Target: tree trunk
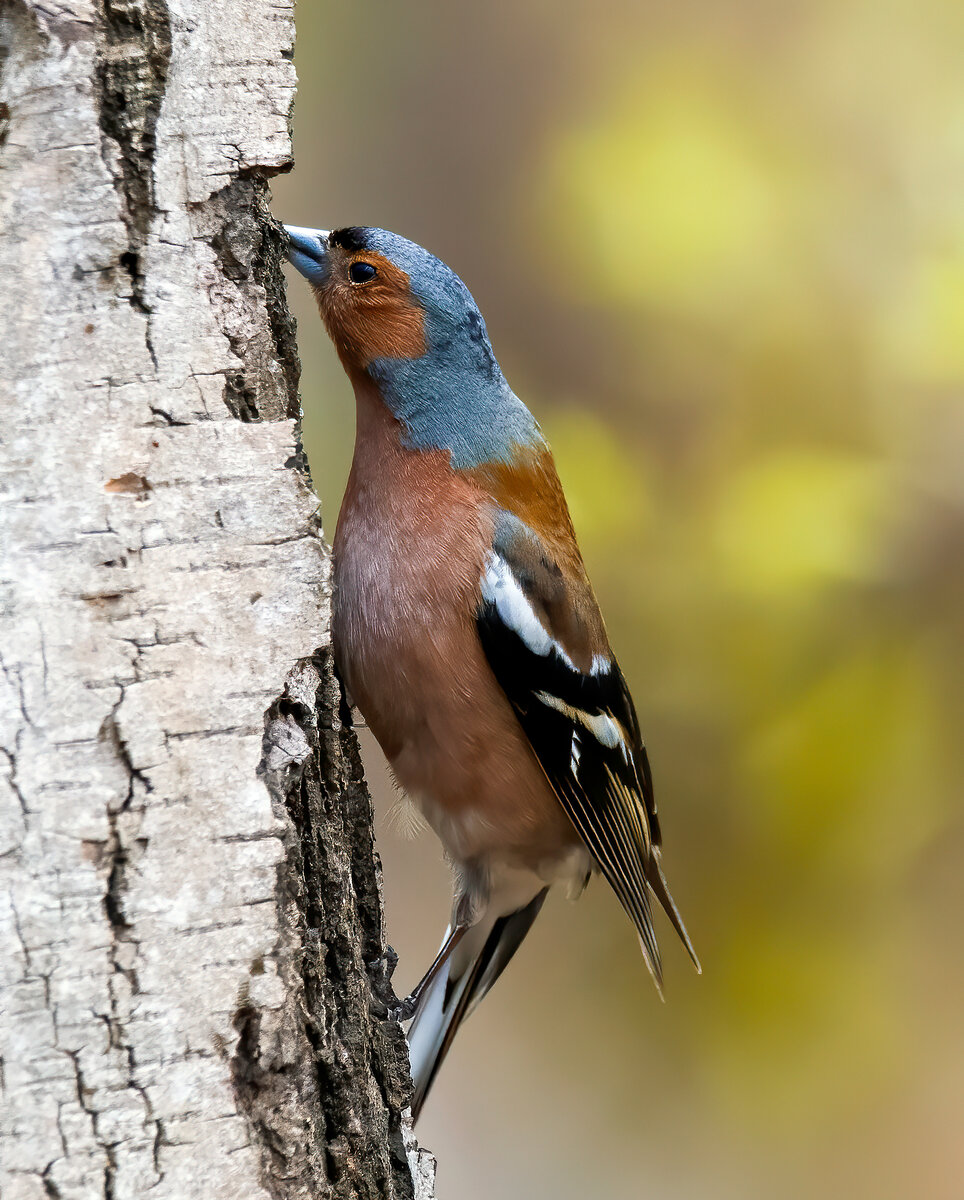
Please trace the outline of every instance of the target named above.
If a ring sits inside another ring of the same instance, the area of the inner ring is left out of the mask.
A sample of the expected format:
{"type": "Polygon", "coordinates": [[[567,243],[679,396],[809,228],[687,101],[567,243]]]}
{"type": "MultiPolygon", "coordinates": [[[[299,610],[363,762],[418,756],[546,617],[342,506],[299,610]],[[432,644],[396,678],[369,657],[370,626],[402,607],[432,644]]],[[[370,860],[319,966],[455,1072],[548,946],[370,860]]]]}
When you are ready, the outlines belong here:
{"type": "Polygon", "coordinates": [[[281,241],[266,208],[267,178],[290,167],[289,112],[294,92],[292,5],[284,0],[6,0],[0,67],[0,387],[0,555],[0,1096],[0,1191],[6,1200],[151,1200],[432,1196],[432,1168],[401,1115],[410,1091],[403,1035],[383,1014],[391,992],[370,808],[353,735],[343,724],[328,648],[329,563],[297,438],[297,360],[280,270],[281,241]]]}

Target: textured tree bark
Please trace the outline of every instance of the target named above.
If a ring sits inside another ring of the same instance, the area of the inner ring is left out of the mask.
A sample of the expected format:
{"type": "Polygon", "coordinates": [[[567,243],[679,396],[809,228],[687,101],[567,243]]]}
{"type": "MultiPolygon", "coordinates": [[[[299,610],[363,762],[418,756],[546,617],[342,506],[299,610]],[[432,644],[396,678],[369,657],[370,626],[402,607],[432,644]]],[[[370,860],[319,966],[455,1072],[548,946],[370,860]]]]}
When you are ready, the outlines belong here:
{"type": "Polygon", "coordinates": [[[0,813],[0,1192],[6,1200],[431,1197],[433,1169],[401,1115],[410,1093],[403,1037],[383,1015],[391,991],[368,797],[352,732],[344,726],[328,649],[328,559],[297,440],[297,363],[280,270],[280,240],[266,208],[267,178],[290,166],[289,113],[294,91],[292,5],[286,0],[6,0],[0,54],[0,813]]]}

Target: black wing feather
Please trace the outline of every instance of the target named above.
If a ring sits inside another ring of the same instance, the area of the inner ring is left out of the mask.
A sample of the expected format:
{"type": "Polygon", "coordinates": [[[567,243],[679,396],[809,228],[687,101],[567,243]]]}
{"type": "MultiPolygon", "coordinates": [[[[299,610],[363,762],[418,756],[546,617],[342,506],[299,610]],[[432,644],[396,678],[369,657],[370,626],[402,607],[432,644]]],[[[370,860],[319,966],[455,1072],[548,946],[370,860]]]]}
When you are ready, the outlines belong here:
{"type": "Polygon", "coordinates": [[[477,628],[484,652],[561,804],[635,926],[657,985],[661,983],[660,956],[652,920],[651,891],[663,905],[698,969],[698,960],[667,888],[658,862],[660,833],[649,763],[640,735],[637,716],[622,673],[614,660],[595,672],[581,672],[553,646],[548,653],[534,653],[519,632],[504,621],[495,602],[484,598],[477,613],[477,628]],[[608,718],[622,736],[608,744],[594,730],[594,720],[608,718]]]}

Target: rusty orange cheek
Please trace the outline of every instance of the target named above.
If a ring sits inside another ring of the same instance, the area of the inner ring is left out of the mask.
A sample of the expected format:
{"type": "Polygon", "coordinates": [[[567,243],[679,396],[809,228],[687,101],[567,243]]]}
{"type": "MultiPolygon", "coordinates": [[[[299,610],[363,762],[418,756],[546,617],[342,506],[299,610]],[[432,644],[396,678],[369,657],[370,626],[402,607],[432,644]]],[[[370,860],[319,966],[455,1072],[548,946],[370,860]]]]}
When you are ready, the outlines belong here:
{"type": "Polygon", "coordinates": [[[406,358],[419,358],[426,350],[423,310],[411,303],[403,303],[401,297],[389,297],[352,313],[347,331],[360,356],[359,366],[366,366],[374,359],[383,357],[406,358]]]}
{"type": "Polygon", "coordinates": [[[426,351],[423,309],[412,299],[408,275],[380,254],[366,252],[358,255],[345,256],[335,267],[332,282],[317,294],[320,309],[327,328],[346,366],[363,369],[373,360],[381,357],[418,358],[426,351]],[[378,269],[377,283],[355,289],[340,278],[355,258],[373,263],[378,269]]]}

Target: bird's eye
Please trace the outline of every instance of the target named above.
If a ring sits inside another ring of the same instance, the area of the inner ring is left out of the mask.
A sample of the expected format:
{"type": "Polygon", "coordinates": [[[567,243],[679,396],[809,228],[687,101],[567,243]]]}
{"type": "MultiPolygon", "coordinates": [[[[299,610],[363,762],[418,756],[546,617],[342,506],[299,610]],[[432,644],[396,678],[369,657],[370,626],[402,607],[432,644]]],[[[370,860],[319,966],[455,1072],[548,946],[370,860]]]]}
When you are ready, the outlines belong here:
{"type": "Polygon", "coordinates": [[[351,282],[355,284],[360,284],[368,282],[377,275],[377,270],[372,264],[362,261],[356,261],[349,266],[348,275],[351,282]]]}

